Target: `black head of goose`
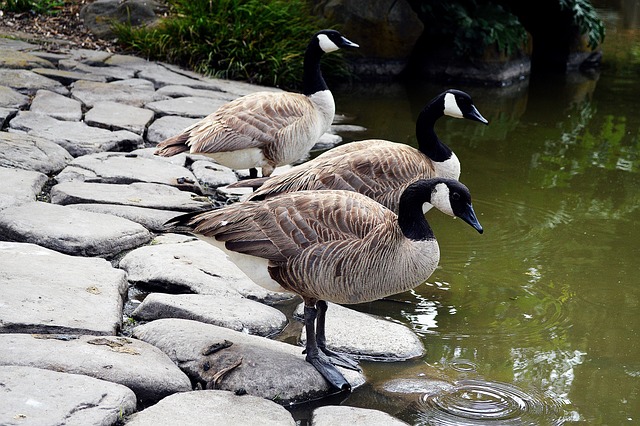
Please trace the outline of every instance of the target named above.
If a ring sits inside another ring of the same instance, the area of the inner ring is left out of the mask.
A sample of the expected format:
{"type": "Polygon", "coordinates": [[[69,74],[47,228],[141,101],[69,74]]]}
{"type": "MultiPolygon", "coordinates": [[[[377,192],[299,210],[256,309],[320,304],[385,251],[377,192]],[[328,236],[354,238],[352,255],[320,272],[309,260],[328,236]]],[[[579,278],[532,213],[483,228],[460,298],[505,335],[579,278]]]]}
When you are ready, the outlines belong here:
{"type": "Polygon", "coordinates": [[[452,150],[439,139],[434,130],[435,121],[444,115],[459,118],[464,118],[487,124],[488,122],[478,111],[469,94],[458,90],[450,89],[433,98],[421,111],[416,122],[417,149],[405,144],[376,139],[353,142],[338,146],[303,164],[296,166],[284,174],[268,178],[246,180],[230,186],[242,187],[250,186],[258,189],[247,198],[251,200],[265,199],[280,193],[304,190],[314,190],[337,189],[359,192],[381,203],[397,213],[400,195],[411,182],[420,179],[438,177],[458,179],[460,174],[460,162],[452,150]]]}
{"type": "Polygon", "coordinates": [[[440,257],[438,243],[422,212],[424,204],[429,204],[448,215],[459,217],[481,233],[482,229],[472,206],[470,193],[464,185],[456,180],[438,178],[415,181],[402,194],[398,215],[371,199],[352,191],[305,191],[283,194],[260,202],[245,201],[204,213],[194,213],[178,217],[169,224],[185,227],[206,241],[220,248],[256,283],[270,290],[292,292],[301,296],[305,302],[306,358],[334,387],[348,390],[351,386],[333,364],[357,369],[357,363],[344,355],[335,353],[326,348],[324,320],[328,301],[347,304],[363,303],[408,290],[426,281],[436,268],[440,257]]]}
{"type": "Polygon", "coordinates": [[[303,73],[303,93],[263,91],[247,95],[223,105],[213,113],[185,129],[179,134],[158,143],[155,155],[172,156],[186,151],[210,156],[219,163],[234,169],[250,169],[252,178],[257,176],[257,167],[262,167],[263,176],[269,176],[275,167],[293,162],[305,156],[323,133],[329,129],[335,113],[334,99],[323,78],[320,67],[320,60],[323,54],[347,47],[360,47],[334,30],[321,30],[312,37],[305,51],[303,73]]]}

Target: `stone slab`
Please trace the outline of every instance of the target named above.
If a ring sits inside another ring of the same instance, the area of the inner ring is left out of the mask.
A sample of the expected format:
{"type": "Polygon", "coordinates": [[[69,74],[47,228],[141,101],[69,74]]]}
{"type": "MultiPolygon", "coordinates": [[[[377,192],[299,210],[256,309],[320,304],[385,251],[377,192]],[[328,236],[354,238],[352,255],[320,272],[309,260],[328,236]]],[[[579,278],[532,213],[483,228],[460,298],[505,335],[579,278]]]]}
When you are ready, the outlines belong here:
{"type": "Polygon", "coordinates": [[[206,294],[228,297],[241,296],[267,303],[274,303],[279,301],[292,299],[293,294],[268,291],[251,281],[234,263],[230,261],[222,251],[204,241],[197,240],[181,243],[143,246],[126,254],[120,262],[119,267],[127,271],[130,282],[146,287],[166,292],[176,292],[206,294]]]}
{"type": "Polygon", "coordinates": [[[46,90],[38,90],[34,99],[33,100],[29,109],[31,112],[44,114],[60,120],[73,121],[80,121],[82,118],[82,106],[80,102],[74,99],[46,90]]]}
{"type": "Polygon", "coordinates": [[[41,202],[34,202],[16,206],[8,207],[0,212],[0,237],[6,240],[33,243],[64,253],[79,256],[92,256],[111,257],[123,251],[138,247],[151,240],[151,234],[142,226],[129,220],[114,216],[73,209],[61,205],[41,202]]]}
{"type": "Polygon", "coordinates": [[[79,181],[86,182],[124,184],[139,182],[157,183],[174,186],[186,191],[202,192],[195,176],[187,168],[163,161],[158,156],[148,157],[140,156],[135,153],[116,153],[111,152],[87,155],[74,159],[56,178],[58,182],[79,181]]]}
{"type": "Polygon", "coordinates": [[[5,86],[0,85],[0,107],[7,108],[17,109],[25,107],[29,104],[29,97],[15,90],[5,86]]]}
{"type": "Polygon", "coordinates": [[[180,85],[170,85],[168,86],[164,86],[157,90],[157,93],[168,96],[172,98],[189,97],[196,97],[218,99],[227,102],[231,101],[237,98],[238,96],[217,90],[197,89],[191,87],[180,85]]]}
{"type": "MultiPolygon", "coordinates": [[[[330,349],[354,355],[359,358],[365,359],[389,361],[399,361],[419,357],[425,354],[425,349],[419,337],[404,325],[386,320],[372,315],[359,312],[330,302],[326,317],[326,331],[327,345],[330,349]],[[354,330],[359,330],[355,334],[354,330]]],[[[296,310],[296,316],[303,317],[303,311],[302,303],[296,310]]],[[[306,341],[306,334],[303,328],[302,341],[306,341]]]]}
{"type": "Polygon", "coordinates": [[[143,146],[143,140],[141,136],[131,132],[122,130],[113,131],[89,126],[82,122],[73,122],[58,120],[48,116],[28,111],[20,111],[16,117],[10,121],[10,130],[23,132],[50,140],[65,148],[74,157],[105,151],[128,151],[143,146]]]}
{"type": "Polygon", "coordinates": [[[147,127],[152,121],[154,117],[154,112],[148,109],[140,108],[116,102],[107,101],[105,102],[99,102],[95,103],[93,108],[88,111],[85,116],[85,121],[88,125],[102,127],[111,130],[127,130],[140,135],[143,135],[147,127]]]}
{"type": "Polygon", "coordinates": [[[139,403],[149,405],[173,393],[190,391],[192,387],[188,377],[170,360],[168,356],[154,346],[136,339],[122,337],[60,334],[0,334],[0,365],[6,365],[41,368],[66,373],[80,374],[120,384],[134,391],[139,403]]]}
{"type": "Polygon", "coordinates": [[[0,107],[0,128],[3,128],[13,116],[17,113],[17,109],[0,107]]]}
{"type": "Polygon", "coordinates": [[[45,77],[58,81],[64,85],[68,86],[79,80],[83,80],[99,82],[105,82],[106,78],[101,75],[97,75],[74,71],[56,69],[38,68],[34,68],[32,71],[45,77]]]}
{"type": "Polygon", "coordinates": [[[197,160],[191,166],[192,172],[199,182],[204,186],[208,188],[216,188],[234,183],[238,181],[238,178],[235,172],[229,168],[218,164],[212,161],[204,160],[197,160]]]}
{"type": "MultiPolygon", "coordinates": [[[[170,356],[191,379],[209,389],[213,388],[235,392],[242,389],[248,394],[278,401],[282,403],[312,399],[316,397],[326,396],[331,391],[330,386],[315,368],[305,360],[301,347],[200,322],[180,319],[161,319],[134,328],[133,336],[154,345],[170,356]]],[[[341,369],[345,377],[354,388],[364,383],[364,376],[354,371],[341,369]]]]}
{"type": "Polygon", "coordinates": [[[154,111],[160,116],[173,115],[194,118],[202,118],[214,112],[227,101],[217,99],[198,97],[182,97],[146,103],[145,107],[154,111]]]}
{"type": "Polygon", "coordinates": [[[120,80],[107,83],[86,81],[80,80],[74,83],[71,93],[73,97],[79,100],[87,107],[92,107],[99,102],[111,101],[139,107],[145,106],[144,104],[155,101],[165,99],[165,96],[156,93],[152,82],[139,78],[120,80]]]}
{"type": "Polygon", "coordinates": [[[8,242],[0,242],[0,292],[2,296],[2,309],[0,309],[0,333],[69,333],[114,335],[121,325],[123,299],[128,287],[125,272],[112,267],[110,263],[103,259],[78,257],[66,255],[32,244],[8,242]]]}
{"type": "Polygon", "coordinates": [[[47,68],[54,68],[53,64],[47,60],[34,55],[30,53],[21,51],[4,49],[0,48],[0,68],[7,69],[22,69],[47,68]]]}
{"type": "Polygon", "coordinates": [[[40,75],[29,70],[0,69],[0,86],[5,86],[14,89],[22,94],[31,95],[35,94],[37,90],[44,89],[52,91],[66,96],[69,92],[67,88],[57,81],[40,75]]]}
{"type": "Polygon", "coordinates": [[[340,424],[351,425],[382,426],[408,426],[408,424],[396,418],[385,412],[373,409],[369,409],[347,406],[326,406],[314,409],[311,420],[310,426],[332,426],[340,424]]]}
{"type": "Polygon", "coordinates": [[[288,322],[285,315],[277,309],[258,302],[239,297],[221,297],[213,295],[186,294],[178,295],[159,293],[150,293],[131,315],[135,318],[146,321],[151,321],[163,318],[177,318],[188,319],[216,325],[238,331],[261,336],[272,336],[282,331],[288,322]]]}
{"type": "Polygon", "coordinates": [[[10,38],[0,37],[0,49],[6,50],[19,51],[27,51],[34,50],[39,48],[39,46],[31,43],[25,42],[26,41],[10,38]]]}
{"type": "Polygon", "coordinates": [[[184,72],[176,67],[169,69],[169,67],[162,63],[149,62],[140,68],[139,77],[153,82],[156,88],[160,88],[167,85],[181,85],[201,89],[209,89],[218,90],[217,86],[208,81],[199,78],[195,78],[192,73],[184,72]]]}
{"type": "Polygon", "coordinates": [[[51,202],[59,204],[97,203],[134,206],[140,207],[187,212],[208,209],[212,204],[204,197],[199,197],[192,193],[180,190],[171,186],[152,183],[132,183],[128,185],[93,183],[71,181],[57,184],[51,189],[51,202]]]}
{"type": "Polygon", "coordinates": [[[96,425],[104,426],[117,424],[125,416],[134,412],[136,408],[136,398],[134,393],[124,386],[81,375],[63,373],[36,368],[13,366],[1,366],[0,371],[0,383],[2,383],[2,404],[0,404],[0,424],[37,426],[44,425],[62,425],[73,426],[96,425]]]}
{"type": "Polygon", "coordinates": [[[58,62],[58,66],[62,69],[72,71],[87,73],[104,77],[106,81],[123,80],[135,78],[135,70],[112,66],[95,66],[83,63],[73,59],[63,59],[58,62]]]}
{"type": "Polygon", "coordinates": [[[160,232],[168,230],[166,224],[169,220],[185,213],[176,211],[155,209],[131,206],[104,204],[69,204],[68,207],[91,212],[111,215],[123,218],[139,224],[153,232],[160,232]]]}
{"type": "Polygon", "coordinates": [[[48,175],[58,172],[64,168],[73,158],[65,149],[58,145],[45,139],[21,133],[0,132],[0,166],[9,168],[31,170],[43,173],[48,175]]]}
{"type": "Polygon", "coordinates": [[[289,412],[283,407],[276,403],[265,399],[248,395],[238,396],[229,391],[211,390],[203,390],[172,395],[164,399],[157,404],[133,415],[127,422],[127,426],[164,426],[184,424],[185,419],[197,419],[198,426],[244,426],[251,424],[266,426],[295,426],[296,423],[289,412]]]}
{"type": "Polygon", "coordinates": [[[186,128],[200,120],[196,118],[183,117],[171,115],[167,115],[156,119],[149,127],[147,133],[147,140],[151,143],[157,144],[172,136],[176,135],[186,128]]]}
{"type": "Polygon", "coordinates": [[[35,201],[37,195],[41,192],[43,187],[48,180],[47,176],[39,172],[33,171],[0,167],[0,182],[3,182],[0,186],[0,211],[4,209],[35,201]]]}

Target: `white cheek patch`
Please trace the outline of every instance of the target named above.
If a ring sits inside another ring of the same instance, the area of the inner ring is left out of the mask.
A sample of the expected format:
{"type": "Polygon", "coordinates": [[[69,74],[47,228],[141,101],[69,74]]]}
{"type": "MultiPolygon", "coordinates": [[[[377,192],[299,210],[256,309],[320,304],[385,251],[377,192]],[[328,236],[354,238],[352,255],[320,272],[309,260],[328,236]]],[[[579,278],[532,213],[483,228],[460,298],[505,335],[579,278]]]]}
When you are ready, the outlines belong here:
{"type": "Polygon", "coordinates": [[[433,206],[433,205],[427,202],[424,202],[422,206],[422,210],[423,214],[426,214],[433,206]]]}
{"type": "Polygon", "coordinates": [[[449,188],[444,183],[440,183],[436,185],[434,190],[431,196],[431,204],[442,212],[451,216],[455,216],[450,201],[450,195],[449,188]]]}
{"type": "Polygon", "coordinates": [[[463,118],[463,114],[458,105],[455,98],[455,95],[451,93],[446,93],[444,100],[444,114],[456,118],[463,118]]]}
{"type": "Polygon", "coordinates": [[[322,50],[326,53],[332,52],[340,49],[339,48],[326,34],[319,34],[317,37],[319,41],[319,45],[322,50]]]}

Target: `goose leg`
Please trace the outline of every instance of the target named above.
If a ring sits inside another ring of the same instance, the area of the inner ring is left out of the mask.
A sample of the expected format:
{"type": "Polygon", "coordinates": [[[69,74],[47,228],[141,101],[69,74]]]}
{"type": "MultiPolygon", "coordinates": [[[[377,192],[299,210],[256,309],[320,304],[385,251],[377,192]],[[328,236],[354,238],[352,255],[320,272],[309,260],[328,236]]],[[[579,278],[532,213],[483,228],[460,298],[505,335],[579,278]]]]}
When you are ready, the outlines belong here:
{"type": "Polygon", "coordinates": [[[249,177],[252,179],[254,179],[258,177],[258,172],[256,168],[250,168],[249,171],[249,177]]]}
{"type": "Polygon", "coordinates": [[[325,324],[326,314],[328,307],[327,301],[320,300],[316,302],[317,312],[317,318],[316,339],[317,345],[320,351],[327,355],[333,364],[349,369],[357,371],[361,371],[357,362],[353,359],[346,355],[335,352],[326,347],[325,324]]]}
{"type": "Polygon", "coordinates": [[[317,309],[313,306],[308,306],[305,302],[304,313],[304,320],[307,337],[306,342],[306,360],[313,365],[320,374],[333,386],[343,391],[349,391],[351,387],[344,377],[331,362],[327,356],[320,352],[316,341],[315,326],[315,322],[317,315],[317,309]]]}

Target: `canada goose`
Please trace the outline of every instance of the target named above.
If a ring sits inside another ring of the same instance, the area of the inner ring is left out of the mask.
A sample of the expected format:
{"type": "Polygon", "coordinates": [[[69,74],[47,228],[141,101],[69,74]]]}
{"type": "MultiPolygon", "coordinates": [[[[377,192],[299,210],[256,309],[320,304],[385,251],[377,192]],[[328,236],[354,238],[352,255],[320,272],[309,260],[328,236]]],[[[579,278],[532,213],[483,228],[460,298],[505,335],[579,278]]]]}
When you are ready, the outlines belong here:
{"type": "Polygon", "coordinates": [[[408,186],[402,194],[397,215],[372,199],[351,191],[305,191],[281,194],[264,201],[245,201],[207,212],[192,213],[178,217],[168,224],[185,227],[225,251],[232,261],[256,283],[270,290],[292,292],[301,296],[305,302],[304,318],[307,335],[306,358],[335,388],[347,390],[351,387],[333,364],[354,368],[358,365],[348,357],[332,352],[325,347],[324,319],[328,301],[346,304],[367,302],[411,289],[428,279],[438,264],[440,255],[437,241],[423,214],[423,204],[430,204],[448,215],[459,217],[482,234],[482,228],[472,207],[470,193],[462,183],[452,179],[437,178],[417,181],[408,186]],[[317,330],[314,323],[317,317],[317,330]]]}
{"type": "Polygon", "coordinates": [[[288,92],[259,92],[244,96],[221,106],[218,110],[174,136],[158,144],[155,154],[167,157],[186,151],[207,155],[221,164],[234,169],[250,169],[251,177],[257,177],[256,167],[262,167],[263,176],[269,176],[276,166],[288,164],[305,156],[322,135],[329,129],[335,114],[334,99],[323,78],[320,67],[320,58],[326,52],[331,52],[344,47],[360,47],[334,30],[321,30],[312,37],[305,52],[303,78],[303,94],[288,92]]]}
{"type": "Polygon", "coordinates": [[[374,139],[348,143],[332,149],[309,161],[294,167],[284,174],[266,179],[245,180],[233,185],[237,187],[262,185],[246,199],[253,200],[261,200],[283,192],[335,189],[354,191],[369,196],[397,213],[401,193],[411,182],[421,179],[436,177],[444,177],[458,180],[460,173],[460,163],[456,155],[437,136],[434,130],[435,121],[444,115],[460,118],[465,118],[487,124],[487,120],[480,114],[467,93],[458,90],[450,89],[442,93],[430,101],[420,113],[416,123],[416,132],[419,150],[404,144],[374,139]]]}

